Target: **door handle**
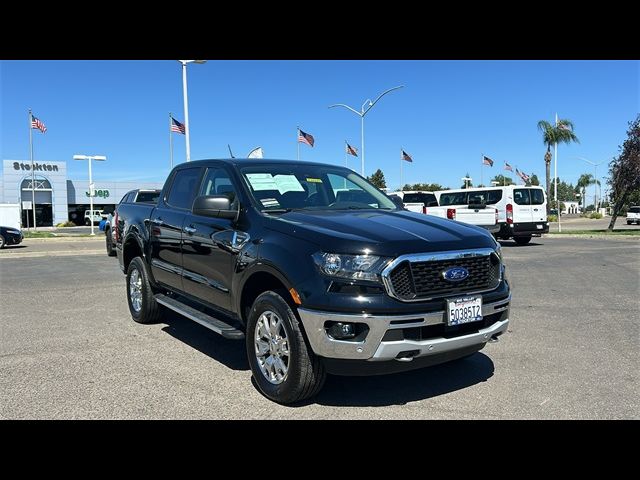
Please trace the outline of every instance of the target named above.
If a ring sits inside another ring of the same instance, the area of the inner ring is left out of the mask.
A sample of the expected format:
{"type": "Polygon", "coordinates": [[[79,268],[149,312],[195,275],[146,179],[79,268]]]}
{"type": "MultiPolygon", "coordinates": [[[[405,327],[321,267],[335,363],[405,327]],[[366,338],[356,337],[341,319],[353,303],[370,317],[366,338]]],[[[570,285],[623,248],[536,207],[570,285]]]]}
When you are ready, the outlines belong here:
{"type": "Polygon", "coordinates": [[[151,223],[155,224],[160,226],[164,224],[164,221],[160,218],[155,219],[151,220],[151,223]]]}
{"type": "Polygon", "coordinates": [[[196,232],[198,230],[194,227],[190,226],[186,227],[184,227],[183,231],[191,235],[192,234],[196,232]]]}

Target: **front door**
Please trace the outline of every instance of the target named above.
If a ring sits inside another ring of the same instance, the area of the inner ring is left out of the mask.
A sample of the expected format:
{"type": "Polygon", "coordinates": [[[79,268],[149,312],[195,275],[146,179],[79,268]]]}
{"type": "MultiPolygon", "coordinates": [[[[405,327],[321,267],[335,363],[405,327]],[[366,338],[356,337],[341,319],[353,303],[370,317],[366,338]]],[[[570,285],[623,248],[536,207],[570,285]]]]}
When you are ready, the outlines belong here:
{"type": "MultiPolygon", "coordinates": [[[[183,231],[183,281],[185,292],[195,297],[227,310],[231,310],[231,280],[237,254],[248,239],[248,234],[234,229],[234,222],[228,219],[199,216],[191,213],[185,219],[183,231]]],[[[226,168],[221,165],[207,168],[199,195],[227,195],[235,206],[238,201],[237,189],[226,168]]]]}

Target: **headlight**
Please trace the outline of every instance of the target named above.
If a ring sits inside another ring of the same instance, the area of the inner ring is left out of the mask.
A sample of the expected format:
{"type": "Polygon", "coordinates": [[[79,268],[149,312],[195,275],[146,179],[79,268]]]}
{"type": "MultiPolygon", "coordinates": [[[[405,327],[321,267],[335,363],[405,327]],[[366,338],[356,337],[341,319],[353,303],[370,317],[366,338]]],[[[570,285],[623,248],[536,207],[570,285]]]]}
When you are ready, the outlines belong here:
{"type": "Polygon", "coordinates": [[[372,255],[349,255],[318,252],[312,256],[320,271],[328,276],[356,280],[360,280],[380,282],[380,274],[389,261],[389,258],[372,255]]]}
{"type": "Polygon", "coordinates": [[[7,233],[11,234],[20,235],[21,232],[16,230],[7,230],[7,233]]]}

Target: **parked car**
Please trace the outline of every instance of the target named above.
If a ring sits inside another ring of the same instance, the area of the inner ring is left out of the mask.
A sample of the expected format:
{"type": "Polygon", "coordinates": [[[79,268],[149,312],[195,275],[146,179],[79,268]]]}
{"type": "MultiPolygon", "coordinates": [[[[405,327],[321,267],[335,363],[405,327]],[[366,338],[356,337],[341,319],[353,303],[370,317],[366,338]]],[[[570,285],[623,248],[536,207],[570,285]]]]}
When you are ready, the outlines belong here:
{"type": "Polygon", "coordinates": [[[113,214],[109,213],[105,219],[103,229],[105,233],[106,248],[108,256],[116,256],[116,253],[113,247],[115,241],[117,218],[117,207],[123,203],[146,203],[155,204],[157,201],[161,191],[156,189],[136,189],[128,192],[124,195],[115,209],[113,214]]]}
{"type": "Polygon", "coordinates": [[[10,227],[0,226],[0,249],[1,249],[8,245],[17,245],[21,243],[23,239],[23,234],[21,230],[16,228],[10,227]]]}
{"type": "Polygon", "coordinates": [[[627,225],[629,225],[635,222],[636,224],[640,225],[640,206],[631,206],[628,211],[627,213],[626,220],[627,225]]]}
{"type": "Polygon", "coordinates": [[[93,210],[93,215],[91,210],[85,210],[84,217],[84,222],[86,226],[90,226],[92,221],[94,225],[99,224],[99,223],[103,218],[103,211],[101,210],[93,210]]]}
{"type": "Polygon", "coordinates": [[[546,195],[541,187],[534,186],[530,187],[511,185],[509,186],[501,186],[450,190],[434,192],[438,198],[439,205],[448,206],[467,205],[472,197],[480,197],[482,202],[497,209],[499,230],[496,234],[497,238],[506,239],[513,238],[518,245],[528,244],[533,236],[538,237],[549,231],[549,226],[546,211],[546,195]]]}
{"type": "Polygon", "coordinates": [[[390,373],[442,363],[471,355],[507,330],[511,295],[499,244],[485,229],[397,208],[386,195],[349,168],[317,163],[260,159],[198,160],[180,164],[171,171],[156,205],[123,202],[118,208],[116,248],[120,268],[126,276],[127,302],[133,320],[143,324],[161,321],[165,309],[172,310],[225,337],[244,341],[255,384],[265,396],[284,405],[314,396],[321,389],[327,373],[342,375],[390,373]]]}
{"type": "Polygon", "coordinates": [[[482,202],[482,198],[468,197],[469,204],[465,205],[458,205],[454,207],[448,206],[440,206],[437,197],[433,192],[419,191],[400,191],[389,194],[402,198],[403,204],[407,210],[448,219],[479,226],[486,229],[494,234],[499,230],[497,209],[482,202]]]}

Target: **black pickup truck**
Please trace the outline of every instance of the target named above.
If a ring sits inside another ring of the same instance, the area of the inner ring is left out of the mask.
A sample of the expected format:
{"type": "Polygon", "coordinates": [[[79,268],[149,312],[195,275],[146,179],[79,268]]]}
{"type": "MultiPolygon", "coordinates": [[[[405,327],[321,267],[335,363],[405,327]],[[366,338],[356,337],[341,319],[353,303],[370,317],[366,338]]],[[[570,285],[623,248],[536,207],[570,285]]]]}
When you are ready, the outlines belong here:
{"type": "Polygon", "coordinates": [[[115,235],[118,261],[126,277],[128,305],[133,319],[141,324],[160,321],[164,309],[170,309],[230,339],[243,339],[255,382],[264,395],[279,403],[295,402],[315,395],[321,388],[327,374],[358,375],[389,373],[450,361],[473,354],[507,330],[511,295],[499,244],[482,228],[399,209],[388,197],[352,170],[334,165],[279,160],[229,159],[186,162],[172,169],[156,206],[134,203],[120,204],[115,235]]]}

